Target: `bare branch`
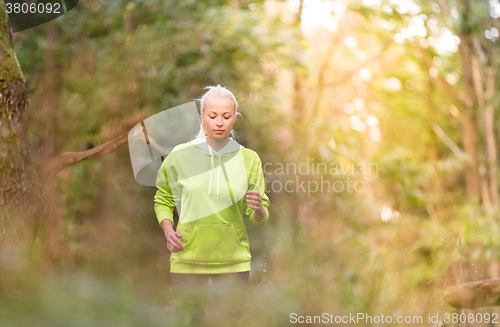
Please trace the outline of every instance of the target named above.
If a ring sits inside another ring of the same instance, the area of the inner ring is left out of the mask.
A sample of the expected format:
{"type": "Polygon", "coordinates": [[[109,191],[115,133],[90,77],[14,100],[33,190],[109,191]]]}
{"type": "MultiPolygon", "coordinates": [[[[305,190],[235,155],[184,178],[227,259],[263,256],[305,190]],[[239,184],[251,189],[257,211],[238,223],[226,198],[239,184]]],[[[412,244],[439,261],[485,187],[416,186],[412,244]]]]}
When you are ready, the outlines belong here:
{"type": "MultiPolygon", "coordinates": [[[[78,162],[99,157],[114,150],[123,144],[127,142],[129,133],[123,134],[125,130],[129,129],[147,117],[146,111],[142,111],[133,116],[122,119],[120,126],[114,127],[103,127],[102,134],[105,137],[114,137],[116,138],[101,145],[85,151],[77,152],[64,152],[49,161],[42,169],[42,181],[46,181],[50,177],[54,175],[62,169],[78,162]],[[121,135],[117,137],[116,135],[121,135]]],[[[153,141],[152,145],[160,151],[166,150],[153,141]]],[[[136,135],[132,135],[133,139],[142,139],[136,135]]]]}
{"type": "Polygon", "coordinates": [[[128,133],[126,133],[115,139],[105,143],[101,145],[88,150],[79,152],[65,152],[60,154],[54,158],[50,160],[48,164],[44,167],[42,175],[42,180],[45,181],[51,176],[52,176],[62,169],[76,163],[84,160],[93,159],[101,156],[114,150],[123,144],[127,142],[128,138],[128,133]]]}
{"type": "Polygon", "coordinates": [[[326,72],[329,67],[332,60],[332,54],[336,44],[337,44],[340,37],[338,32],[332,39],[328,48],[322,64],[319,68],[318,80],[316,86],[317,92],[315,95],[314,103],[312,107],[312,117],[316,117],[319,109],[319,104],[324,90],[325,84],[325,76],[326,72]]]}
{"type": "Polygon", "coordinates": [[[464,154],[464,152],[454,143],[440,127],[436,124],[435,124],[431,127],[438,136],[458,158],[463,158],[464,154]]]}
{"type": "Polygon", "coordinates": [[[478,103],[481,108],[484,108],[485,104],[484,93],[484,89],[481,71],[480,70],[480,65],[478,60],[476,56],[475,55],[471,55],[471,62],[472,78],[476,93],[478,103]]]}
{"type": "Polygon", "coordinates": [[[481,45],[479,38],[476,36],[474,36],[473,39],[473,43],[476,50],[478,56],[480,60],[484,63],[488,62],[487,61],[487,57],[484,52],[481,45]]]}
{"type": "Polygon", "coordinates": [[[147,110],[143,110],[132,116],[123,118],[117,126],[103,126],[101,130],[101,134],[104,139],[113,139],[121,135],[139,123],[147,118],[149,114],[148,114],[147,110]]]}
{"type": "MultiPolygon", "coordinates": [[[[464,105],[464,99],[462,95],[456,92],[456,90],[443,78],[441,74],[439,74],[436,78],[439,84],[445,91],[450,97],[453,101],[461,104],[464,105]]],[[[432,59],[429,54],[425,49],[422,49],[422,56],[424,64],[427,70],[427,71],[433,66],[433,62],[432,59]]]]}
{"type": "Polygon", "coordinates": [[[462,114],[455,105],[451,105],[450,108],[450,113],[462,124],[464,124],[464,118],[462,114]]]}
{"type": "Polygon", "coordinates": [[[446,14],[451,15],[451,12],[448,5],[447,4],[445,0],[437,0],[438,3],[440,7],[446,14]]]}
{"type": "MultiPolygon", "coordinates": [[[[137,129],[131,134],[129,134],[129,141],[141,141],[145,143],[146,144],[148,144],[147,140],[145,140],[145,136],[142,129],[137,129]]],[[[157,143],[151,136],[152,135],[148,135],[149,143],[152,147],[156,149],[157,151],[166,156],[169,152],[168,150],[157,143]]]]}

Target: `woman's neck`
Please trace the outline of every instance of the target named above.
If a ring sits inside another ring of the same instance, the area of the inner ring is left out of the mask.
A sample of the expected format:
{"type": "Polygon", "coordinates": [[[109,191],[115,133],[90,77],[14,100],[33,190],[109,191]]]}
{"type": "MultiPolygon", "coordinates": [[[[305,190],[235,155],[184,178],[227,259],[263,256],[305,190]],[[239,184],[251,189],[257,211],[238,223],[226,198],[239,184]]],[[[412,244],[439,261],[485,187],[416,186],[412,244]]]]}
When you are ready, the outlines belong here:
{"type": "Polygon", "coordinates": [[[229,138],[223,139],[214,139],[208,137],[208,135],[206,139],[207,141],[207,142],[214,150],[218,152],[226,146],[229,141],[229,138]]]}

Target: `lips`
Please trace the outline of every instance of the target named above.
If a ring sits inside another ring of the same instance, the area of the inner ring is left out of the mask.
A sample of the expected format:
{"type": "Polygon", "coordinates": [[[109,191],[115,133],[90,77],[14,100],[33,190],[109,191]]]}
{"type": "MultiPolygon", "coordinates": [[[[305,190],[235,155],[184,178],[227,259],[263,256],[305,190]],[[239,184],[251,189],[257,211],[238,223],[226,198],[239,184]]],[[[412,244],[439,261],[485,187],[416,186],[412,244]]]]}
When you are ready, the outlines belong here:
{"type": "Polygon", "coordinates": [[[224,130],[213,130],[217,133],[220,134],[224,133],[224,130]]]}

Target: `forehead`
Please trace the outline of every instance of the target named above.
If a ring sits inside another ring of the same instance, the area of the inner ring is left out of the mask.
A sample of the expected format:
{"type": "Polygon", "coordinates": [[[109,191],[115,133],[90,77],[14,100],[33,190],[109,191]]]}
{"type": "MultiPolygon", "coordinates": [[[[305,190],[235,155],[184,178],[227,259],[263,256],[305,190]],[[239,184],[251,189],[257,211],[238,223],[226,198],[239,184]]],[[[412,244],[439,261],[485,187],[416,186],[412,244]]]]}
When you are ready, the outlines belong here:
{"type": "Polygon", "coordinates": [[[212,111],[219,113],[223,113],[228,111],[233,112],[234,112],[235,106],[233,101],[229,99],[221,98],[210,98],[212,99],[207,99],[205,102],[205,112],[212,111]]]}

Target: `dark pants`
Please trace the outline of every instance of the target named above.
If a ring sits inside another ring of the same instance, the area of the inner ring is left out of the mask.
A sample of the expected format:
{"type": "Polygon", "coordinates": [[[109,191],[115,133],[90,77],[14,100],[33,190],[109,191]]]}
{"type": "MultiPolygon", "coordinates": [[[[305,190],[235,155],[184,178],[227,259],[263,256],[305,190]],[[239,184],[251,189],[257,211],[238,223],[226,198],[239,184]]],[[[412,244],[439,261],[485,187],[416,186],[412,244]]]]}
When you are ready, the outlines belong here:
{"type": "Polygon", "coordinates": [[[219,274],[185,274],[171,273],[172,287],[175,297],[179,300],[183,310],[186,310],[188,314],[187,320],[194,326],[212,325],[219,326],[227,324],[232,326],[236,325],[241,316],[247,287],[249,279],[249,271],[243,272],[219,274]]]}

